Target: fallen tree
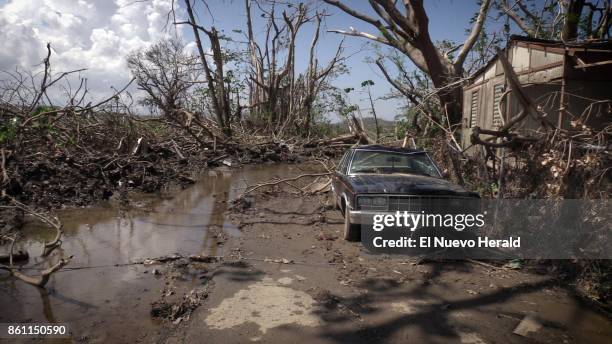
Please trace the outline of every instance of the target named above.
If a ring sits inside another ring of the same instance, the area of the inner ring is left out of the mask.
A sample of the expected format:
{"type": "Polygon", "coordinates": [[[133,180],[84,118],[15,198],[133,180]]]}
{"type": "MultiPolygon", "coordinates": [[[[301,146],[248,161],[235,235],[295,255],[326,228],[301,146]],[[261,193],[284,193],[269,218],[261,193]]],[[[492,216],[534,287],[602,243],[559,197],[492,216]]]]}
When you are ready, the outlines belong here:
{"type": "MultiPolygon", "coordinates": [[[[8,257],[8,265],[0,264],[0,269],[8,271],[14,277],[27,283],[40,287],[44,287],[54,273],[60,270],[70,262],[73,257],[61,258],[55,264],[48,268],[41,271],[40,275],[36,276],[27,275],[21,272],[19,268],[13,264],[17,260],[29,256],[27,252],[23,253],[19,252],[20,256],[16,257],[14,250],[15,245],[19,237],[18,233],[14,230],[12,233],[0,235],[0,239],[10,241],[8,257]]],[[[55,237],[52,241],[43,243],[43,251],[41,256],[46,256],[54,249],[61,245],[62,225],[57,217],[45,215],[35,211],[14,199],[2,194],[3,199],[8,197],[11,205],[7,206],[0,206],[2,208],[11,208],[18,209],[36,218],[42,222],[50,226],[56,232],[55,237]]]]}

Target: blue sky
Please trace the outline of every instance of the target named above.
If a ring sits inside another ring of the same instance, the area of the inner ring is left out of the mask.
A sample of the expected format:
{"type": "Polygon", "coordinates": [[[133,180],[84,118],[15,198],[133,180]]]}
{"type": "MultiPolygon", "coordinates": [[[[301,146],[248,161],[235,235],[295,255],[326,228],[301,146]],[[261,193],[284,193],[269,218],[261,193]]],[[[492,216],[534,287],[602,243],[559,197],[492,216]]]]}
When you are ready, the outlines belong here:
{"type": "MultiPolygon", "coordinates": [[[[53,50],[52,63],[55,72],[86,68],[79,76],[88,78],[89,91],[93,98],[105,97],[112,93],[112,87],[120,88],[131,78],[125,62],[128,54],[136,49],[141,49],[175,32],[170,24],[170,31],[165,24],[173,0],[0,0],[0,41],[4,43],[0,53],[0,70],[13,70],[17,66],[27,70],[38,70],[45,53],[45,43],[50,42],[53,50]]],[[[461,42],[465,39],[470,19],[478,9],[477,1],[441,0],[425,0],[426,8],[429,18],[429,29],[433,39],[461,42]]],[[[350,57],[347,62],[349,73],[334,80],[333,84],[341,88],[353,87],[359,91],[362,80],[374,80],[373,95],[378,98],[388,93],[391,87],[382,77],[376,67],[364,62],[369,57],[375,57],[375,52],[366,39],[355,37],[346,37],[344,54],[350,57]]],[[[212,16],[198,0],[196,10],[200,24],[207,27],[213,25],[234,38],[241,38],[231,30],[246,28],[244,0],[207,0],[212,16]]],[[[324,22],[317,52],[320,66],[325,65],[335,53],[342,36],[334,33],[324,32],[329,29],[348,29],[352,26],[359,31],[373,32],[372,27],[321,1],[308,1],[316,7],[326,10],[329,15],[324,22]]],[[[306,25],[299,33],[297,45],[297,73],[304,70],[314,29],[313,25],[306,25]]],[[[376,100],[376,108],[380,117],[391,119],[400,112],[401,101],[376,100]]],[[[252,5],[256,34],[263,35],[265,22],[256,6],[252,5]]],[[[355,9],[374,15],[366,0],[343,0],[355,9]]],[[[354,92],[351,100],[361,106],[364,115],[369,115],[369,103],[364,99],[365,95],[354,92]]],[[[183,25],[178,32],[187,43],[193,40],[193,33],[183,25]]],[[[177,0],[178,14],[184,16],[183,0],[177,0]]],[[[495,13],[489,15],[489,25],[496,25],[491,22],[495,13]]]]}

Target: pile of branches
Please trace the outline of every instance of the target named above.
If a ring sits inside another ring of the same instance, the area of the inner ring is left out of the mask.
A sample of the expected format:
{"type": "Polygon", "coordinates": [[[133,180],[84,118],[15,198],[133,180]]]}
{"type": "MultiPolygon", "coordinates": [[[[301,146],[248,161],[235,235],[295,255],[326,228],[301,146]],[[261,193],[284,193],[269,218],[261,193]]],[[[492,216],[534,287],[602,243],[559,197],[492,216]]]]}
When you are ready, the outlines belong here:
{"type": "MultiPolygon", "coordinates": [[[[529,96],[522,86],[504,54],[500,51],[499,58],[507,78],[509,88],[502,96],[499,109],[503,113],[503,102],[506,95],[512,93],[522,106],[522,110],[516,115],[506,121],[496,130],[473,128],[471,142],[483,150],[484,165],[489,171],[488,175],[494,177],[498,188],[497,194],[506,198],[580,198],[587,199],[606,198],[610,193],[611,162],[610,141],[612,134],[612,124],[594,126],[591,120],[595,112],[610,116],[612,101],[608,100],[591,102],[580,114],[573,114],[562,108],[563,115],[571,118],[571,128],[562,128],[548,120],[549,114],[529,96]],[[537,130],[529,130],[523,125],[529,121],[539,125],[537,130]]],[[[549,96],[555,97],[556,93],[549,96]]]]}
{"type": "Polygon", "coordinates": [[[172,130],[138,122],[124,115],[103,111],[84,114],[68,109],[52,113],[48,112],[23,127],[21,119],[15,122],[7,112],[0,113],[3,124],[12,121],[17,124],[15,136],[2,149],[3,190],[8,196],[15,197],[28,204],[55,208],[66,205],[85,205],[97,200],[109,198],[116,189],[133,188],[149,192],[157,190],[171,179],[189,183],[191,178],[184,173],[184,166],[200,163],[206,157],[199,154],[191,154],[197,146],[174,135],[172,130]]]}
{"type": "Polygon", "coordinates": [[[244,122],[235,123],[232,129],[235,135],[227,136],[222,127],[202,114],[192,113],[183,109],[174,109],[171,116],[164,116],[144,118],[133,114],[130,106],[123,103],[129,84],[109,97],[93,104],[87,101],[87,90],[84,79],[61,106],[54,103],[50,95],[57,94],[57,85],[67,82],[68,77],[81,70],[69,71],[54,76],[51,70],[51,48],[47,46],[47,55],[43,62],[44,69],[36,75],[22,71],[6,72],[0,84],[0,140],[1,204],[6,204],[9,197],[38,208],[59,208],[65,206],[82,206],[108,198],[116,191],[136,190],[153,193],[171,182],[183,184],[193,183],[195,173],[210,165],[224,164],[229,165],[270,161],[295,161],[306,155],[319,154],[325,146],[334,145],[340,150],[342,146],[356,142],[365,134],[359,126],[352,133],[336,139],[290,139],[271,136],[265,132],[259,133],[244,122]]]}
{"type": "Polygon", "coordinates": [[[68,77],[82,70],[76,70],[53,75],[51,68],[51,48],[47,44],[47,55],[43,62],[43,69],[38,75],[23,71],[3,72],[0,84],[0,243],[8,253],[0,256],[0,269],[8,271],[14,277],[34,285],[45,286],[51,275],[69,263],[72,257],[58,256],[54,264],[36,276],[24,274],[15,262],[28,257],[28,252],[14,252],[15,245],[21,238],[20,228],[23,224],[25,215],[35,218],[49,226],[56,234],[52,241],[44,244],[42,256],[47,256],[60,245],[63,232],[59,218],[51,214],[54,209],[70,206],[84,206],[107,198],[116,193],[123,197],[130,190],[153,192],[171,183],[189,184],[195,182],[195,176],[202,168],[223,164],[228,166],[269,161],[295,161],[307,156],[339,151],[343,147],[368,138],[360,126],[354,127],[352,133],[335,139],[288,139],[257,133],[244,122],[234,122],[231,136],[226,134],[227,130],[202,114],[195,114],[182,109],[172,109],[170,116],[144,117],[134,115],[123,99],[131,97],[126,91],[131,82],[108,97],[94,103],[88,101],[88,92],[85,80],[81,78],[79,87],[73,90],[61,104],[57,100],[57,87],[61,82],[69,86],[68,77]],[[325,148],[336,145],[336,150],[325,148]]]}

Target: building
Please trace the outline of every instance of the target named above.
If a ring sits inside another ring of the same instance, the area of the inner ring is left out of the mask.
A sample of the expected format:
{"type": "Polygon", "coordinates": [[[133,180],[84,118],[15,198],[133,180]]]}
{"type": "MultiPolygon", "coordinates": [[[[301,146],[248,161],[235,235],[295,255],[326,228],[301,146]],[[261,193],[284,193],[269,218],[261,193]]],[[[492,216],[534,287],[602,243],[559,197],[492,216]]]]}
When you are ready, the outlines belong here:
{"type": "MultiPolygon", "coordinates": [[[[596,128],[601,128],[612,121],[612,41],[597,41],[578,43],[569,43],[516,36],[512,36],[504,51],[525,92],[540,110],[546,113],[545,120],[554,126],[569,129],[585,122],[596,128]]],[[[499,129],[511,118],[517,115],[522,108],[516,97],[507,91],[507,80],[499,57],[495,57],[479,70],[472,75],[463,89],[462,146],[467,150],[471,145],[470,136],[473,128],[477,126],[484,129],[499,129]]],[[[526,132],[541,130],[541,123],[528,116],[520,125],[520,130],[526,132]]]]}

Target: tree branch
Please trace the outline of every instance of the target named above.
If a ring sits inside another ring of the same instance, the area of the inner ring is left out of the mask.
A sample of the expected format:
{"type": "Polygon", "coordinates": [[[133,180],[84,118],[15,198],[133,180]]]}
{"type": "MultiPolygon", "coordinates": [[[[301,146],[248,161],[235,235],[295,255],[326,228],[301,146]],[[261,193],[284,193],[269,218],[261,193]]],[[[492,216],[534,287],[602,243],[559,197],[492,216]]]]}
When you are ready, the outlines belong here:
{"type": "Polygon", "coordinates": [[[490,0],[483,0],[477,18],[469,35],[465,41],[461,50],[458,54],[456,59],[454,63],[456,69],[462,69],[463,64],[469,52],[477,40],[482,30],[488,11],[490,3],[490,0]]]}
{"type": "Polygon", "coordinates": [[[535,37],[535,32],[531,29],[529,27],[523,20],[508,4],[507,0],[501,0],[499,3],[503,10],[505,14],[517,24],[517,26],[529,36],[531,37],[535,37]]]}
{"type": "Polygon", "coordinates": [[[352,9],[348,6],[337,0],[323,0],[328,4],[332,5],[340,9],[351,16],[360,19],[373,25],[378,28],[381,26],[381,22],[374,18],[359,12],[352,9]]]}
{"type": "Polygon", "coordinates": [[[392,46],[392,45],[389,41],[382,37],[377,36],[364,32],[358,32],[353,27],[351,31],[339,30],[336,29],[332,30],[327,30],[327,32],[336,33],[349,36],[360,37],[366,38],[383,44],[392,46]]]}

